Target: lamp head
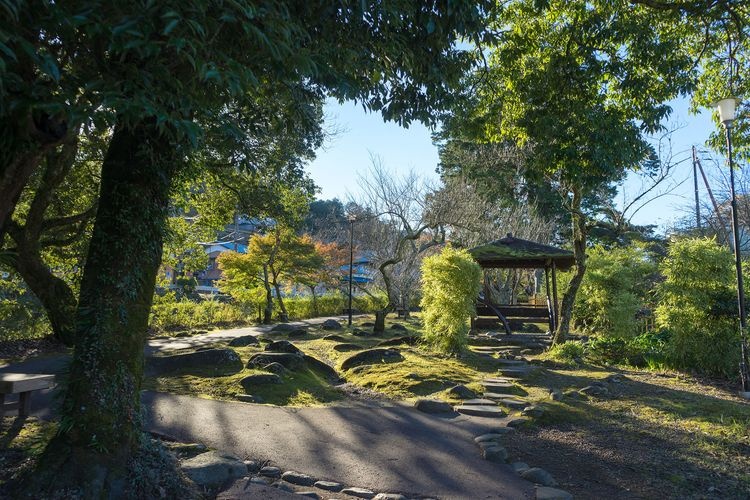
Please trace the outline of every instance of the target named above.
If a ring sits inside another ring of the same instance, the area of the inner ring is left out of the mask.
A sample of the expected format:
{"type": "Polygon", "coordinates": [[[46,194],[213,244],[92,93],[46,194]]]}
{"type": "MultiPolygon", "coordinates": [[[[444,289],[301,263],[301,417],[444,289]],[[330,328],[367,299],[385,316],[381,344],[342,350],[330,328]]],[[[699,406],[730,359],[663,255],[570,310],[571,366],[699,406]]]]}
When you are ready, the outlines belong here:
{"type": "Polygon", "coordinates": [[[714,104],[718,111],[721,123],[726,127],[730,127],[736,116],[736,108],[740,101],[737,97],[729,97],[720,100],[714,104]]]}

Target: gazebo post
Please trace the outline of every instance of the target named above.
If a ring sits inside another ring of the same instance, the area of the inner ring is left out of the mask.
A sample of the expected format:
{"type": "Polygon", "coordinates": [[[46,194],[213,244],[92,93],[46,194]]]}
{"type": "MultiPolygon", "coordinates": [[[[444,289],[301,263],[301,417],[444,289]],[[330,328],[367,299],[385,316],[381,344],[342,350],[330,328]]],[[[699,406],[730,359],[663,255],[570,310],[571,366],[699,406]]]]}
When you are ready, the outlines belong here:
{"type": "Polygon", "coordinates": [[[545,290],[546,294],[547,304],[549,316],[549,322],[550,332],[554,333],[555,330],[554,307],[552,302],[550,286],[549,266],[545,265],[544,269],[546,286],[545,290]]]}
{"type": "Polygon", "coordinates": [[[559,317],[558,302],[557,286],[556,269],[556,265],[554,259],[552,261],[552,272],[553,294],[553,299],[554,321],[554,329],[553,334],[557,329],[559,317]]]}

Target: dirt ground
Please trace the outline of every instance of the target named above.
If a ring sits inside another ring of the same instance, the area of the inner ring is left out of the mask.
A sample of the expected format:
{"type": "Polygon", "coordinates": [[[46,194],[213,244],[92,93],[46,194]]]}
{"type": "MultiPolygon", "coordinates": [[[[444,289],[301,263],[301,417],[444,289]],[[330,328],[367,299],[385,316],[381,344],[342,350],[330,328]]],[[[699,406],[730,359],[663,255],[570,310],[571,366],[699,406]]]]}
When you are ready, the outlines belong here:
{"type": "MultiPolygon", "coordinates": [[[[609,385],[609,394],[595,398],[565,398],[559,402],[549,401],[549,411],[537,426],[521,429],[504,443],[514,461],[520,461],[546,469],[557,479],[561,487],[580,499],[616,498],[741,499],[750,498],[750,403],[735,396],[729,387],[683,375],[626,370],[627,381],[609,385]]],[[[562,369],[550,370],[534,381],[538,388],[581,388],[602,376],[596,368],[566,370],[562,369]]]]}

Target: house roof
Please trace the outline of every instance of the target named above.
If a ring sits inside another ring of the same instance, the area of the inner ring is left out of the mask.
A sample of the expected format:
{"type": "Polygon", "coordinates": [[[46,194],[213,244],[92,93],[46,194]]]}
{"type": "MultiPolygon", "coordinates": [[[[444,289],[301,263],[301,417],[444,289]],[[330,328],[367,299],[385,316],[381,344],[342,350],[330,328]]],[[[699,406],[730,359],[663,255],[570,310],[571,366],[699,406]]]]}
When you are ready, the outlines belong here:
{"type": "Polygon", "coordinates": [[[567,270],[576,263],[572,252],[555,247],[514,237],[510,233],[505,237],[473,248],[468,251],[483,268],[545,268],[554,262],[556,269],[567,270]]]}

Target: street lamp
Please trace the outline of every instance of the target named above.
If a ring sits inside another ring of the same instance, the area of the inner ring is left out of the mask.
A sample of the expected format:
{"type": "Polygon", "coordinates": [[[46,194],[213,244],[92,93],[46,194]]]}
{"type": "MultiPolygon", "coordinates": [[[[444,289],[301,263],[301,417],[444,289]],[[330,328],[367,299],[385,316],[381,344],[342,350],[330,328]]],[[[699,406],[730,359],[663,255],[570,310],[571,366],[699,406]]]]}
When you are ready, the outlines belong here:
{"type": "Polygon", "coordinates": [[[744,288],[742,270],[741,251],[734,174],[731,135],[732,124],[736,117],[736,110],[739,100],[733,97],[720,100],[715,104],[719,113],[720,121],[724,125],[727,147],[727,157],[730,175],[730,188],[731,204],[732,226],[737,282],[738,303],[741,339],[740,373],[742,386],[742,392],[745,397],[750,397],[750,381],[748,375],[748,367],[746,363],[747,355],[746,322],[744,288]]]}
{"type": "Polygon", "coordinates": [[[353,269],[353,233],[354,223],[356,220],[356,215],[352,214],[347,217],[350,223],[350,251],[349,274],[349,283],[348,306],[348,326],[351,327],[352,325],[352,291],[353,269]]]}

